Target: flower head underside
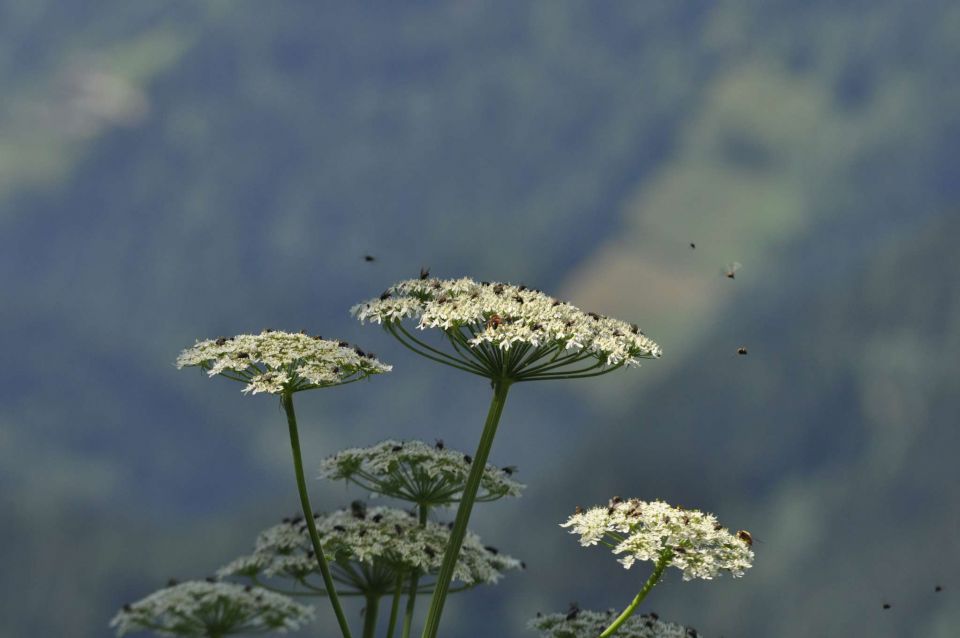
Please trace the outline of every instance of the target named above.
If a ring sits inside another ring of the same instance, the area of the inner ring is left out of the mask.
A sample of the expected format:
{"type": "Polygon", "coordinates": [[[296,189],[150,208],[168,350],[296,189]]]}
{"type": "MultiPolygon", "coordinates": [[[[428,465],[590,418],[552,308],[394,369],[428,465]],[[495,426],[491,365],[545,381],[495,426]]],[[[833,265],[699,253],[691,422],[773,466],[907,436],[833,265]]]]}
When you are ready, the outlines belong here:
{"type": "Polygon", "coordinates": [[[662,349],[634,324],[589,312],[522,285],[473,281],[468,278],[446,280],[427,277],[403,281],[387,289],[380,297],[354,306],[350,311],[360,320],[378,323],[405,345],[427,358],[488,378],[527,381],[597,376],[625,366],[639,366],[642,359],[659,358],[662,349]],[[439,329],[446,337],[450,348],[442,349],[429,345],[404,326],[407,319],[415,320],[417,330],[439,329]]]}

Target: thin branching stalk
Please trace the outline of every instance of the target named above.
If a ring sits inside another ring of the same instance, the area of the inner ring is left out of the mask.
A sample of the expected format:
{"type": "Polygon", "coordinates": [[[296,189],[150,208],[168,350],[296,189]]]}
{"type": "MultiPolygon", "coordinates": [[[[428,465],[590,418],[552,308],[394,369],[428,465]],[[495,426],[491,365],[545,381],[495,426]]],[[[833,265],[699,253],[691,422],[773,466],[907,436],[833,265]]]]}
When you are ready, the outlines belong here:
{"type": "Polygon", "coordinates": [[[440,619],[453,575],[454,570],[467,529],[471,513],[506,400],[512,380],[501,378],[493,380],[494,392],[480,441],[476,450],[447,547],[435,587],[422,636],[424,638],[436,638],[438,632],[440,619]]]}
{"type": "MultiPolygon", "coordinates": [[[[401,638],[409,638],[411,631],[415,607],[416,599],[419,592],[418,586],[420,573],[416,570],[411,573],[411,581],[403,623],[401,638]]],[[[429,505],[420,504],[418,508],[419,524],[421,528],[426,527],[429,510],[429,505]]]]}
{"type": "Polygon", "coordinates": [[[631,602],[623,611],[603,632],[599,638],[607,638],[613,635],[617,630],[635,611],[639,605],[660,580],[665,569],[671,557],[671,552],[667,549],[660,557],[656,564],[653,572],[640,591],[631,602]]]}
{"type": "Polygon", "coordinates": [[[387,638],[393,638],[395,631],[399,614],[399,605],[403,590],[404,578],[405,574],[402,570],[398,570],[396,586],[392,599],[391,609],[388,623],[387,638]]]}
{"type": "Polygon", "coordinates": [[[287,417],[291,447],[297,484],[302,508],[309,534],[329,598],[344,638],[351,638],[351,632],[338,597],[330,570],[321,545],[305,481],[297,424],[292,393],[281,394],[281,401],[287,417]]]}
{"type": "Polygon", "coordinates": [[[362,638],[374,638],[376,631],[378,611],[380,597],[377,593],[373,593],[366,596],[366,605],[364,611],[364,624],[362,638]]]}

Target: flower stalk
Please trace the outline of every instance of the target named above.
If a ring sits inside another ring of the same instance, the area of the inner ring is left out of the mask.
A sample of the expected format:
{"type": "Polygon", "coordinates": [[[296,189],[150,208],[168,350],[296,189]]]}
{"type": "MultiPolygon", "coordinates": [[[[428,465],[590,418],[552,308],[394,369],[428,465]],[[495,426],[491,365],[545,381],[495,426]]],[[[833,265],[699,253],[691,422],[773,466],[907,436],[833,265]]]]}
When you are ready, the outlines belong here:
{"type": "MultiPolygon", "coordinates": [[[[401,638],[409,638],[411,631],[416,599],[419,592],[418,589],[420,572],[415,570],[411,575],[411,582],[404,618],[401,638]]],[[[421,503],[418,507],[418,518],[420,527],[426,527],[428,518],[429,506],[421,503]]]]}
{"type": "Polygon", "coordinates": [[[395,590],[392,598],[391,609],[388,623],[387,638],[393,638],[395,631],[399,614],[399,605],[403,590],[404,578],[404,572],[399,572],[397,576],[397,581],[395,590]]]}
{"type": "Polygon", "coordinates": [[[599,638],[607,638],[615,633],[620,627],[625,622],[632,616],[636,609],[649,593],[658,583],[662,577],[664,571],[669,563],[672,553],[669,549],[663,552],[658,560],[652,573],[642,588],[631,602],[623,611],[603,632],[599,638]]]}
{"type": "Polygon", "coordinates": [[[380,596],[376,593],[371,593],[366,596],[366,605],[364,611],[364,624],[362,638],[374,638],[376,630],[378,611],[380,596]]]}
{"type": "Polygon", "coordinates": [[[298,490],[305,520],[315,554],[328,595],[342,633],[344,638],[351,638],[351,633],[337,593],[329,567],[323,551],[317,530],[306,486],[303,468],[296,417],[294,408],[292,392],[286,392],[281,395],[281,401],[287,417],[291,447],[298,490]]]}
{"type": "Polygon", "coordinates": [[[438,632],[440,619],[453,575],[454,569],[467,528],[474,503],[511,384],[509,379],[501,378],[493,381],[494,392],[480,441],[474,455],[470,473],[458,508],[456,517],[435,587],[422,636],[424,638],[436,638],[438,632]]]}

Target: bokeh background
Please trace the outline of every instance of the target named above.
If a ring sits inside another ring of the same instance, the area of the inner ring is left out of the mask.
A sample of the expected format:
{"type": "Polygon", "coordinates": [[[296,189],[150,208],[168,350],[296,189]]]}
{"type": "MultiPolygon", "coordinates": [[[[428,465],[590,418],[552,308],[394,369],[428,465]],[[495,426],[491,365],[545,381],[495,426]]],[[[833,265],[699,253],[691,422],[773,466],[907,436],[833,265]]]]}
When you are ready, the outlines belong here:
{"type": "MultiPolygon", "coordinates": [[[[960,4],[952,1],[662,0],[611,2],[170,2],[7,0],[0,3],[0,332],[5,354],[0,377],[0,637],[109,636],[106,623],[118,607],[176,578],[202,577],[249,549],[257,532],[297,508],[284,423],[273,398],[241,396],[238,385],[173,368],[177,352],[201,338],[274,328],[316,332],[355,342],[396,366],[393,375],[299,399],[308,466],[340,447],[414,436],[472,451],[489,397],[488,385],[409,355],[377,328],[355,323],[347,308],[429,265],[435,275],[524,282],[594,311],[637,322],[664,347],[664,359],[601,379],[520,386],[511,395],[491,460],[516,466],[529,488],[522,499],[478,507],[473,526],[490,543],[528,562],[499,585],[453,598],[442,631],[446,638],[529,636],[525,621],[539,611],[624,606],[646,577],[644,569],[623,570],[603,549],[585,550],[557,526],[574,508],[618,496],[662,499],[707,510],[758,538],[756,565],[744,579],[688,584],[672,573],[644,606],[711,636],[800,638],[809,636],[954,637],[960,630],[960,373],[960,179],[960,4]],[[720,272],[732,260],[744,265],[732,281],[720,272]]],[[[313,483],[315,503],[332,509],[362,495],[342,486],[313,483]]]]}

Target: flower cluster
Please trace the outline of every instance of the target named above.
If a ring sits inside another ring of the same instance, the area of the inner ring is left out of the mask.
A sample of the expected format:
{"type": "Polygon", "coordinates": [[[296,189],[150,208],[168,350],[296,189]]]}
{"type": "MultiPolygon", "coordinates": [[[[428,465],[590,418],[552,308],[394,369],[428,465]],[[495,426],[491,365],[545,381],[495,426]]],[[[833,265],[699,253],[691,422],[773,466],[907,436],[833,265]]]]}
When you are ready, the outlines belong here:
{"type": "MultiPolygon", "coordinates": [[[[530,621],[529,627],[540,632],[542,638],[596,638],[607,628],[616,617],[616,611],[599,612],[574,609],[566,614],[553,614],[540,616],[530,621]]],[[[655,613],[630,617],[618,628],[615,635],[619,638],[696,638],[700,635],[695,629],[676,624],[661,621],[655,613]]]]}
{"type": "Polygon", "coordinates": [[[200,341],[180,354],[176,362],[177,368],[197,366],[207,371],[210,376],[220,375],[247,384],[243,391],[255,394],[262,392],[277,394],[342,384],[389,371],[391,367],[380,362],[373,355],[351,346],[345,342],[331,341],[305,334],[265,330],[259,335],[246,334],[200,341]]]}
{"type": "Polygon", "coordinates": [[[313,618],[313,609],[295,602],[285,596],[257,588],[221,582],[190,581],[160,590],[135,603],[127,605],[112,619],[110,626],[116,628],[118,637],[133,632],[147,630],[167,635],[206,637],[296,630],[313,618]]]}
{"type": "MultiPolygon", "coordinates": [[[[433,522],[421,526],[415,516],[405,511],[386,507],[367,508],[362,502],[356,500],[350,508],[315,517],[324,552],[332,557],[336,580],[345,585],[345,589],[364,592],[384,585],[393,586],[397,572],[417,570],[429,574],[439,571],[444,550],[449,540],[450,530],[448,526],[433,522]],[[371,583],[364,579],[377,574],[384,582],[371,583]],[[364,564],[369,569],[354,569],[352,564],[364,564]]],[[[292,578],[309,587],[306,577],[314,572],[316,564],[306,526],[302,518],[294,518],[263,531],[257,539],[253,555],[235,560],[217,572],[219,576],[269,577],[292,578]]],[[[467,533],[453,576],[467,586],[497,582],[505,570],[521,568],[521,562],[490,547],[485,547],[475,534],[467,533]]]]}
{"type": "MultiPolygon", "coordinates": [[[[543,367],[540,371],[555,370],[564,364],[591,358],[599,366],[639,365],[640,359],[660,357],[662,349],[634,325],[594,313],[584,312],[574,306],[522,285],[480,282],[467,278],[451,280],[423,278],[403,281],[387,289],[380,297],[355,306],[350,311],[359,319],[385,325],[398,339],[407,340],[416,346],[416,339],[402,328],[401,321],[407,318],[417,319],[419,329],[439,328],[466,350],[481,350],[486,355],[509,351],[517,346],[526,347],[527,360],[514,362],[528,366],[539,360],[543,367]]],[[[484,357],[471,356],[459,350],[464,361],[481,361],[484,357]]]]}
{"type": "Polygon", "coordinates": [[[619,560],[627,569],[636,561],[658,561],[667,556],[667,565],[676,567],[682,571],[684,580],[714,578],[724,571],[739,577],[751,566],[754,555],[751,549],[752,539],[746,531],[732,534],[718,522],[713,515],[669,505],[661,501],[646,502],[636,499],[626,500],[613,498],[607,507],[596,507],[575,514],[560,526],[572,528],[570,533],[579,534],[581,546],[590,546],[601,542],[611,547],[615,554],[624,554],[619,560]]]}
{"type": "MultiPolygon", "coordinates": [[[[464,489],[473,459],[464,453],[445,448],[440,442],[432,446],[420,441],[399,442],[388,440],[370,447],[344,450],[324,460],[320,469],[320,477],[335,480],[342,479],[350,481],[369,491],[423,505],[440,506],[458,502],[464,489]]],[[[508,477],[515,471],[510,467],[501,469],[487,463],[476,501],[492,501],[505,496],[518,496],[524,486],[508,477]]]]}

